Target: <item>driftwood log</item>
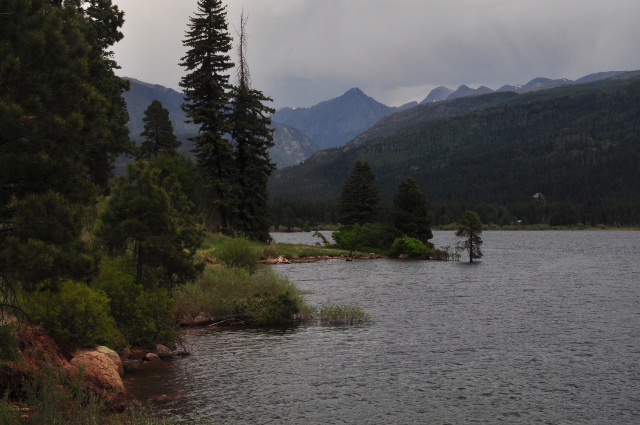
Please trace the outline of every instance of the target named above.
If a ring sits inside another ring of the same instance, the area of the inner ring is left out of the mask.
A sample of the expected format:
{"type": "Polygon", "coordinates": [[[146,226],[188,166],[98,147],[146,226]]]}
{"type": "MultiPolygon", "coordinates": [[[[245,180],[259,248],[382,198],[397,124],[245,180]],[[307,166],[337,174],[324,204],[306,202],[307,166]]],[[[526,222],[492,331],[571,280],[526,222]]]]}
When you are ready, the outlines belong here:
{"type": "Polygon", "coordinates": [[[232,315],[210,317],[205,317],[199,316],[194,318],[192,317],[184,317],[179,320],[180,327],[194,327],[217,326],[232,326],[253,325],[257,324],[254,318],[250,316],[242,314],[232,315]]]}

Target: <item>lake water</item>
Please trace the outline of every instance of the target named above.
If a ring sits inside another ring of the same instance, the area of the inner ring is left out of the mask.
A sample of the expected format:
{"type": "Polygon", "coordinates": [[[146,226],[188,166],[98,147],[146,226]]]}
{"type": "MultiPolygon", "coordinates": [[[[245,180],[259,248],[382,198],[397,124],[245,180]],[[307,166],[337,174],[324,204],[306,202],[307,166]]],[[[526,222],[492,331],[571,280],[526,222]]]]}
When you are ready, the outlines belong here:
{"type": "MultiPolygon", "coordinates": [[[[276,270],[310,292],[309,302],[358,303],[374,317],[371,323],[355,326],[306,325],[283,329],[192,330],[182,334],[193,355],[126,378],[127,389],[139,397],[185,390],[187,398],[161,406],[163,410],[190,421],[195,415],[219,423],[365,424],[416,423],[443,424],[481,423],[486,424],[639,424],[640,416],[640,232],[628,231],[499,232],[484,232],[483,260],[477,263],[382,260],[330,261],[276,266],[276,270]]],[[[436,246],[456,244],[453,232],[433,232],[436,246]]]]}

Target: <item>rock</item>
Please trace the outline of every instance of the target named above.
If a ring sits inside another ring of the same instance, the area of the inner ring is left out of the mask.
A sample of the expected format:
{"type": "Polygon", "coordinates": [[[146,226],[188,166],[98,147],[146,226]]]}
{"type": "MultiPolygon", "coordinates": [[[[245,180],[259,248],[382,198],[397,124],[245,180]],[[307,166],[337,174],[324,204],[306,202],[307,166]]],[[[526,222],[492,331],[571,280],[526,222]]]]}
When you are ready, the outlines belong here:
{"type": "Polygon", "coordinates": [[[400,254],[398,258],[401,259],[408,259],[409,257],[409,255],[407,254],[400,254]]]}
{"type": "Polygon", "coordinates": [[[148,362],[159,361],[161,360],[159,356],[153,353],[148,353],[144,356],[143,360],[148,362]]]}
{"type": "Polygon", "coordinates": [[[121,409],[125,407],[126,401],[126,397],[125,388],[117,367],[114,362],[108,355],[96,350],[85,350],[78,353],[71,361],[69,365],[69,369],[72,374],[79,373],[82,369],[83,384],[86,390],[95,394],[101,398],[107,406],[113,409],[121,409]]]}
{"type": "Polygon", "coordinates": [[[160,344],[157,344],[155,348],[154,353],[162,359],[171,358],[173,357],[173,353],[172,350],[165,346],[160,344]]]}
{"type": "Polygon", "coordinates": [[[282,255],[278,255],[278,257],[277,258],[273,258],[270,256],[266,259],[262,261],[262,263],[269,264],[289,264],[292,262],[286,258],[282,255]]]}
{"type": "Polygon", "coordinates": [[[98,346],[97,348],[96,346],[96,351],[100,352],[107,355],[115,364],[120,375],[122,377],[124,373],[123,364],[121,359],[119,355],[113,350],[107,347],[103,346],[98,346]]]}
{"type": "Polygon", "coordinates": [[[138,348],[133,348],[130,350],[130,354],[129,359],[134,360],[142,360],[146,355],[149,351],[138,348]]]}
{"type": "Polygon", "coordinates": [[[376,259],[376,254],[374,253],[370,253],[368,258],[371,259],[376,259]]]}
{"type": "Polygon", "coordinates": [[[127,373],[132,373],[137,371],[141,368],[142,360],[125,360],[123,364],[124,371],[127,373]]]}

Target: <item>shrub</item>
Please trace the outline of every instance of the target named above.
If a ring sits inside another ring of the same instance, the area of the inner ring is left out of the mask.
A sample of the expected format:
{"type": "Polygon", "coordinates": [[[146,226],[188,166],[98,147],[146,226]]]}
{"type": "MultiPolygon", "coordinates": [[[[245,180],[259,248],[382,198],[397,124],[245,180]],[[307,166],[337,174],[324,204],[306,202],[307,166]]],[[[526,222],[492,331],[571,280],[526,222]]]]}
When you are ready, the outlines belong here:
{"type": "Polygon", "coordinates": [[[115,320],[110,314],[109,299],[104,292],[90,288],[84,283],[67,280],[59,284],[59,291],[46,290],[32,293],[26,296],[24,304],[26,312],[34,323],[41,323],[43,327],[51,336],[58,343],[75,347],[93,347],[97,345],[121,346],[122,339],[117,329],[115,320]]]}
{"type": "Polygon", "coordinates": [[[219,261],[229,267],[244,268],[250,272],[254,272],[258,265],[262,251],[260,246],[245,237],[236,237],[221,240],[220,243],[213,253],[213,256],[219,261]]]}
{"type": "Polygon", "coordinates": [[[290,321],[295,314],[305,307],[304,300],[302,294],[290,281],[277,275],[271,268],[261,267],[252,275],[246,269],[238,268],[207,268],[201,277],[195,282],[184,286],[174,291],[174,296],[179,311],[184,315],[196,316],[202,312],[212,317],[234,314],[246,314],[252,316],[260,325],[279,324],[290,321]]]}
{"type": "Polygon", "coordinates": [[[367,322],[371,320],[371,316],[364,311],[361,306],[357,304],[343,305],[332,305],[327,303],[321,306],[320,311],[320,321],[324,323],[337,324],[350,324],[367,322]]]}
{"type": "Polygon", "coordinates": [[[359,251],[366,252],[387,250],[397,235],[397,230],[392,226],[388,224],[374,223],[369,223],[362,225],[357,224],[349,229],[343,229],[333,233],[333,237],[340,248],[352,251],[359,251]]]}
{"type": "Polygon", "coordinates": [[[111,311],[118,327],[127,340],[131,344],[148,347],[160,343],[169,343],[173,341],[174,335],[174,306],[168,291],[157,286],[145,289],[143,285],[135,283],[135,267],[127,258],[121,257],[103,261],[100,274],[94,284],[95,288],[104,291],[110,300],[111,311]]]}
{"type": "Polygon", "coordinates": [[[0,361],[10,361],[14,360],[17,356],[18,350],[18,343],[15,337],[15,326],[8,324],[0,324],[0,361]]]}
{"type": "Polygon", "coordinates": [[[417,239],[406,236],[396,239],[393,243],[391,247],[391,254],[394,256],[398,256],[401,254],[406,254],[411,257],[415,257],[423,255],[427,253],[429,249],[424,243],[417,239]]]}

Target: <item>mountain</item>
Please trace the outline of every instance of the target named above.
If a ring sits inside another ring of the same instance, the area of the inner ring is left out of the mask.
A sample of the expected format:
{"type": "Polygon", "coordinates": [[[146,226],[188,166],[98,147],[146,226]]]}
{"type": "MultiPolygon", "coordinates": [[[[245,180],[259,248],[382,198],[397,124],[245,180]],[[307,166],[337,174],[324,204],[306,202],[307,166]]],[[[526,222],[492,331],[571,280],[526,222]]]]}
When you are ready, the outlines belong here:
{"type": "Polygon", "coordinates": [[[301,131],[294,127],[284,124],[273,122],[272,126],[275,130],[274,135],[274,139],[276,146],[269,152],[272,159],[277,165],[280,168],[297,164],[303,161],[321,149],[320,146],[301,131]]]}
{"type": "Polygon", "coordinates": [[[447,97],[447,100],[455,99],[468,96],[475,94],[475,89],[472,89],[466,85],[462,85],[447,97]]]}
{"type": "MultiPolygon", "coordinates": [[[[131,132],[130,137],[137,142],[141,141],[140,134],[144,128],[144,111],[153,100],[159,100],[169,112],[169,116],[174,128],[174,133],[183,144],[181,149],[188,154],[194,146],[186,139],[196,134],[199,128],[195,125],[185,123],[186,117],[180,106],[184,101],[183,93],[159,85],[147,83],[133,78],[125,77],[130,83],[131,89],[123,94],[129,114],[130,120],[127,125],[131,132]]],[[[307,158],[321,147],[299,130],[291,127],[273,122],[274,130],[274,147],[270,149],[270,156],[279,168],[296,164],[307,158]]]]}
{"type": "Polygon", "coordinates": [[[274,198],[300,198],[335,201],[339,196],[343,184],[355,160],[369,160],[376,175],[383,199],[391,200],[401,180],[414,177],[432,202],[505,203],[529,201],[535,193],[543,193],[549,201],[589,202],[593,199],[637,200],[640,195],[640,75],[638,71],[586,84],[568,85],[525,93],[507,92],[485,94],[423,105],[388,116],[344,147],[319,151],[300,164],[277,171],[270,178],[270,192],[274,198]]]}
{"type": "Polygon", "coordinates": [[[420,104],[424,104],[446,100],[449,95],[453,93],[453,90],[447,88],[443,86],[439,86],[431,91],[428,95],[420,104]]]}
{"type": "Polygon", "coordinates": [[[365,94],[359,88],[352,88],[339,97],[322,102],[310,108],[282,108],[272,116],[272,121],[290,125],[299,129],[324,148],[336,147],[343,144],[371,126],[380,118],[399,109],[390,107],[378,102],[365,94]]]}
{"type": "Polygon", "coordinates": [[[167,88],[160,85],[151,84],[129,77],[125,77],[130,83],[130,90],[123,94],[129,114],[130,120],[127,125],[131,132],[130,136],[133,140],[140,141],[139,135],[144,129],[144,123],[142,120],[146,109],[153,100],[159,100],[169,112],[169,117],[172,122],[176,135],[194,134],[197,133],[197,126],[185,123],[185,115],[180,106],[184,101],[184,95],[170,88],[167,88]]]}

